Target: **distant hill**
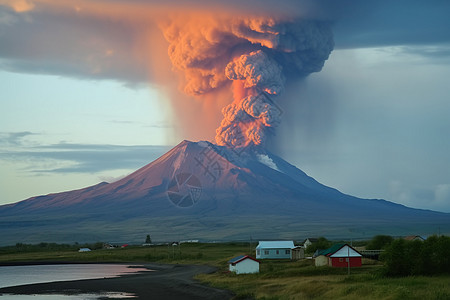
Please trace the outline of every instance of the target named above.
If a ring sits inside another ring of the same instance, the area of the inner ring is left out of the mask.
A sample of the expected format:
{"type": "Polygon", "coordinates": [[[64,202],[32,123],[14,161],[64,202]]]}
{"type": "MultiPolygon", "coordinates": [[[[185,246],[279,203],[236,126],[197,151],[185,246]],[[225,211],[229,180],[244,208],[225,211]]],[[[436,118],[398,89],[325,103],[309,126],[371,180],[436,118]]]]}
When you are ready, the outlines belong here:
{"type": "Polygon", "coordinates": [[[335,189],[322,185],[288,162],[260,147],[251,147],[244,149],[231,149],[206,142],[195,142],[183,141],[161,157],[124,178],[111,184],[105,182],[83,189],[35,197],[12,204],[0,206],[0,244],[51,242],[94,242],[98,241],[143,242],[147,234],[151,234],[153,241],[172,241],[188,239],[210,240],[285,239],[302,239],[308,236],[345,237],[357,238],[370,237],[375,234],[406,235],[414,234],[429,235],[438,231],[450,233],[450,214],[426,210],[415,209],[384,200],[362,199],[344,194],[335,189]]]}

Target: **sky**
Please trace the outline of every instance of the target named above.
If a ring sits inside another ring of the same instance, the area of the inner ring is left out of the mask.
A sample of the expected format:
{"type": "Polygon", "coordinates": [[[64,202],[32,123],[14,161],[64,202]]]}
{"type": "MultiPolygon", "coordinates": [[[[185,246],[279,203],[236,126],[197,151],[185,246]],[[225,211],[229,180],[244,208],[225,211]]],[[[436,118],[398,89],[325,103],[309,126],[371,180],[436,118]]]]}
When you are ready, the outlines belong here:
{"type": "Polygon", "coordinates": [[[183,93],[183,78],[168,54],[170,26],[188,16],[197,20],[218,16],[255,14],[267,18],[305,18],[329,22],[333,32],[334,48],[321,70],[286,86],[285,96],[279,105],[283,113],[281,123],[270,143],[271,150],[324,184],[358,197],[384,199],[412,207],[450,212],[450,118],[450,83],[450,1],[426,1],[358,1],[354,0],[284,1],[177,1],[167,4],[162,1],[124,0],[59,1],[45,0],[0,0],[0,205],[16,202],[34,196],[82,188],[104,181],[114,181],[149,163],[183,140],[213,140],[221,119],[221,108],[227,100],[222,95],[218,101],[183,93]]]}

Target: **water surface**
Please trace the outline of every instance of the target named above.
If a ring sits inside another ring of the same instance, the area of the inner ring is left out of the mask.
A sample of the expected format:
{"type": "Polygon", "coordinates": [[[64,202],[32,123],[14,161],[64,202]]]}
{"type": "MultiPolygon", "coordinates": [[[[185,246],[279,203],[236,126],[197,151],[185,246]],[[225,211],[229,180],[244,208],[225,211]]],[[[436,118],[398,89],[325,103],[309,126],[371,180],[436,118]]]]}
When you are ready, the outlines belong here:
{"type": "Polygon", "coordinates": [[[139,271],[148,270],[141,267],[130,267],[129,265],[113,264],[63,264],[59,265],[39,265],[17,266],[0,266],[0,288],[4,287],[38,283],[42,283],[60,281],[66,281],[86,279],[107,278],[116,277],[124,274],[135,273],[139,271]]]}
{"type": "MultiPolygon", "coordinates": [[[[104,278],[111,278],[126,274],[135,273],[139,271],[149,271],[142,267],[130,267],[129,265],[115,264],[63,264],[59,265],[39,265],[17,266],[0,266],[0,288],[5,287],[30,284],[63,281],[104,278]]],[[[82,300],[126,298],[133,298],[136,296],[130,293],[110,292],[101,292],[103,293],[89,294],[65,295],[60,294],[42,295],[22,295],[0,294],[0,299],[29,300],[42,300],[47,299],[82,300]]]]}

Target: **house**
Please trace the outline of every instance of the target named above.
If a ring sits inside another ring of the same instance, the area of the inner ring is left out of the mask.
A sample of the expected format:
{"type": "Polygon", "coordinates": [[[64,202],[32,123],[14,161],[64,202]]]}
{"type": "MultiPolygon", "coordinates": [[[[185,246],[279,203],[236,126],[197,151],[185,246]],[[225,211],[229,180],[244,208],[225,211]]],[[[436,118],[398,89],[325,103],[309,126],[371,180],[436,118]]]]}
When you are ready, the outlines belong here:
{"type": "Polygon", "coordinates": [[[324,255],[319,255],[321,254],[314,256],[314,260],[315,264],[316,267],[321,266],[328,266],[328,257],[324,255]]]}
{"type": "Polygon", "coordinates": [[[291,259],[291,253],[293,248],[295,248],[293,241],[260,241],[256,249],[256,259],[291,259]]]}
{"type": "Polygon", "coordinates": [[[92,249],[86,248],[80,248],[78,252],[90,252],[91,250],[92,249]]]}
{"type": "Polygon", "coordinates": [[[423,242],[425,239],[418,235],[410,235],[412,236],[408,236],[404,237],[405,240],[410,241],[419,241],[423,242]]]}
{"type": "Polygon", "coordinates": [[[305,257],[305,249],[301,246],[296,246],[295,248],[291,249],[291,259],[295,260],[304,259],[305,257]]]}
{"type": "Polygon", "coordinates": [[[237,274],[246,274],[259,273],[259,261],[247,255],[242,255],[234,258],[228,261],[229,265],[229,270],[230,272],[234,272],[237,274]]]}
{"type": "Polygon", "coordinates": [[[315,257],[315,266],[322,266],[327,265],[333,267],[360,267],[362,264],[362,255],[356,250],[352,247],[347,244],[336,244],[330,248],[316,252],[315,257]]]}
{"type": "Polygon", "coordinates": [[[306,238],[303,243],[303,246],[306,250],[306,248],[314,243],[316,243],[318,240],[318,238],[306,238]]]}

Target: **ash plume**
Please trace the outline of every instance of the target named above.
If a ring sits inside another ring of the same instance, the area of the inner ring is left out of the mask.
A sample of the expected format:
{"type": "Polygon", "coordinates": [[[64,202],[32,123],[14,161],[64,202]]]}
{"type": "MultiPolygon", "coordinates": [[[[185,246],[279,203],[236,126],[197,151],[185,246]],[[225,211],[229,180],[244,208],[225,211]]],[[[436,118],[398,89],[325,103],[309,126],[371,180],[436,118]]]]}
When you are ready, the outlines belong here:
{"type": "Polygon", "coordinates": [[[312,20],[287,20],[265,17],[212,17],[197,19],[193,17],[175,18],[160,25],[169,44],[169,56],[175,69],[184,72],[184,92],[191,95],[198,95],[214,93],[227,87],[233,91],[233,99],[222,109],[223,119],[216,131],[216,144],[232,147],[241,147],[264,144],[267,135],[280,123],[281,112],[276,102],[283,92],[288,78],[306,76],[311,73],[320,71],[332,50],[334,45],[331,29],[329,23],[312,20]]]}

